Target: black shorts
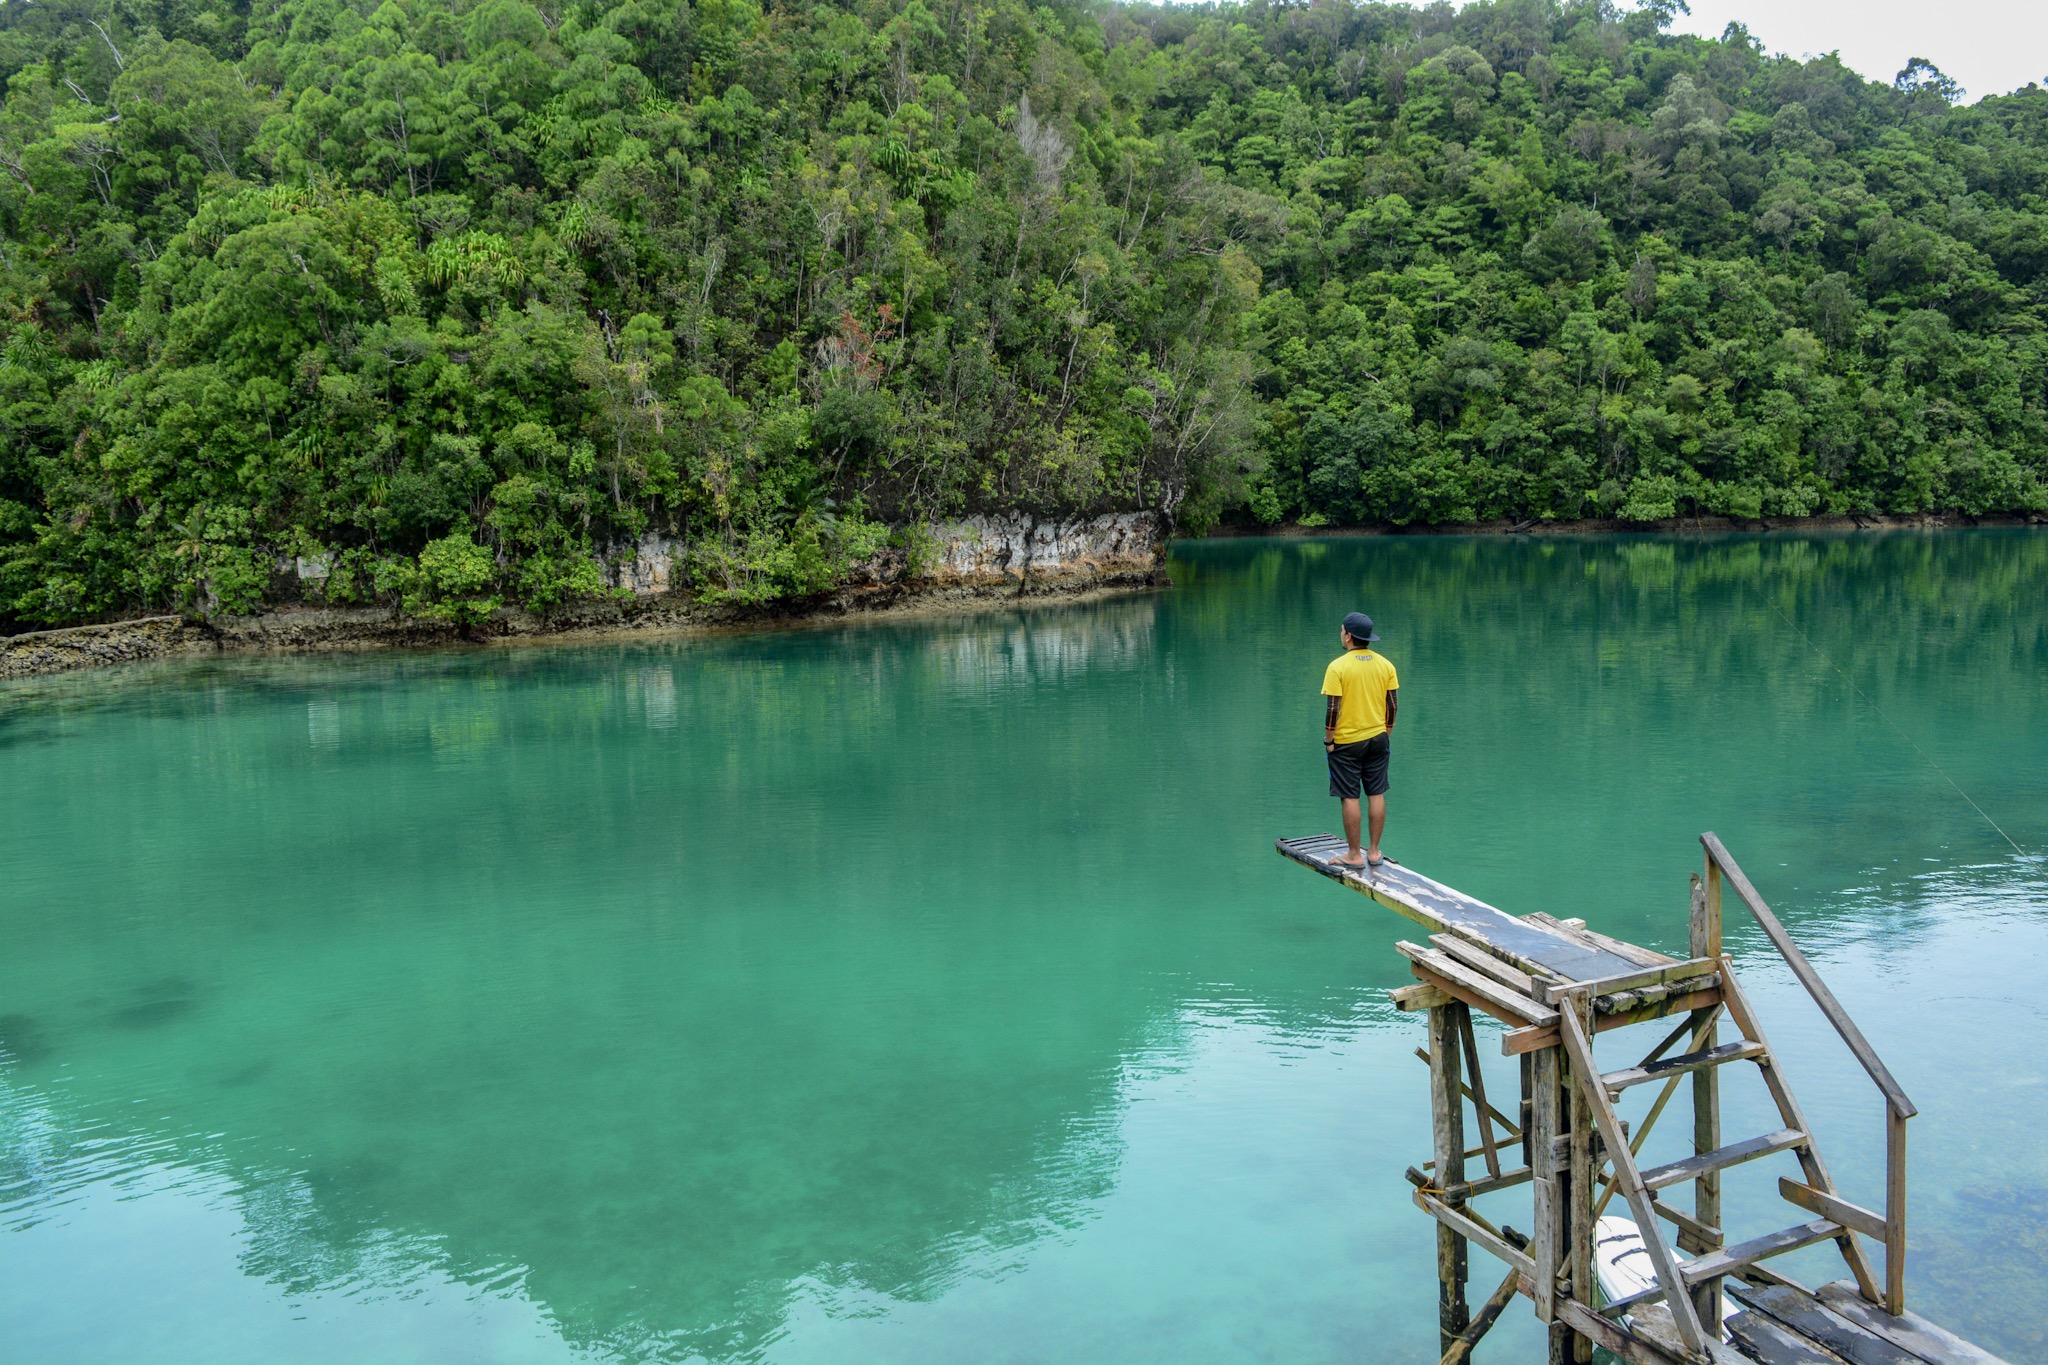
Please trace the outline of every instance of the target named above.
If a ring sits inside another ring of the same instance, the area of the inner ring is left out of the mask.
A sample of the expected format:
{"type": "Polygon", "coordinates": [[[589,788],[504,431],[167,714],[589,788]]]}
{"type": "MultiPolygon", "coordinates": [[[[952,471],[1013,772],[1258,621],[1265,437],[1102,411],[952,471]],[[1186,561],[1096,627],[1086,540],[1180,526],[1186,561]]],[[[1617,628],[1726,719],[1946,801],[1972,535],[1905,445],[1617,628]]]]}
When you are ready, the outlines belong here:
{"type": "Polygon", "coordinates": [[[1358,799],[1362,785],[1366,796],[1384,795],[1389,789],[1390,734],[1384,732],[1367,740],[1338,745],[1327,751],[1331,797],[1343,799],[1358,799]]]}

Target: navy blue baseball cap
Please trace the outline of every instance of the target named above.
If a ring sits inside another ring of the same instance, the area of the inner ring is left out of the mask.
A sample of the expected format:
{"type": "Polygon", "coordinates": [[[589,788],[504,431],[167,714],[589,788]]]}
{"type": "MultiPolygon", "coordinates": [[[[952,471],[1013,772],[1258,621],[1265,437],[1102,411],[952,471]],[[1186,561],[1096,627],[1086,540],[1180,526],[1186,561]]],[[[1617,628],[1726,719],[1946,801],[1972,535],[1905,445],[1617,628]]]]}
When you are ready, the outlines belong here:
{"type": "Polygon", "coordinates": [[[1360,612],[1352,612],[1345,617],[1342,624],[1344,630],[1355,641],[1366,643],[1376,642],[1381,638],[1374,633],[1374,623],[1370,617],[1360,612]]]}

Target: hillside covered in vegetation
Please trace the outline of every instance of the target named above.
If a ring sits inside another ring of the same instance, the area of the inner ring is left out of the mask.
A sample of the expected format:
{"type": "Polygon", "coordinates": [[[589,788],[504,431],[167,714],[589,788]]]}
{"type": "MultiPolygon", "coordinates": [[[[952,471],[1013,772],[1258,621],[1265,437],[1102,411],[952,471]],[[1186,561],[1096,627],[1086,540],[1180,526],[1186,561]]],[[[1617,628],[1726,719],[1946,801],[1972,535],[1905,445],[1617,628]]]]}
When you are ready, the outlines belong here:
{"type": "Polygon", "coordinates": [[[1417,9],[1337,0],[1216,7],[996,0],[79,0],[3,0],[0,43],[0,628],[153,609],[250,610],[277,590],[280,564],[319,566],[327,598],[470,616],[500,599],[542,609],[604,589],[598,559],[654,529],[684,545],[678,567],[700,595],[743,602],[821,591],[892,538],[915,563],[934,521],[967,512],[1159,509],[1195,531],[1220,520],[1426,523],[1480,519],[2018,510],[2048,504],[2048,90],[1970,104],[1925,63],[1880,86],[1830,60],[1775,59],[1736,27],[1716,43],[1668,34],[1669,8],[1522,0],[1417,9]]]}

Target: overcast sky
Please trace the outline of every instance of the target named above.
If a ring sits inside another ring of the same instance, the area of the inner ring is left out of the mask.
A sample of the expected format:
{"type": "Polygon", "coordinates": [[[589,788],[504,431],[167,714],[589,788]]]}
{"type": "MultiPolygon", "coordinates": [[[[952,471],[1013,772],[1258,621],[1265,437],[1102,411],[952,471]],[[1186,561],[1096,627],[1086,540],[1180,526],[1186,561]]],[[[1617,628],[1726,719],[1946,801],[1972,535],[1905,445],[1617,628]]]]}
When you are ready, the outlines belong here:
{"type": "Polygon", "coordinates": [[[1690,0],[1692,14],[1679,17],[1674,29],[1716,38],[1731,20],[1743,22],[1768,51],[1799,56],[1837,51],[1845,65],[1872,79],[1888,83],[1912,56],[1925,57],[1967,90],[1967,99],[2012,91],[2031,82],[2048,83],[2048,0],[1690,0]]]}

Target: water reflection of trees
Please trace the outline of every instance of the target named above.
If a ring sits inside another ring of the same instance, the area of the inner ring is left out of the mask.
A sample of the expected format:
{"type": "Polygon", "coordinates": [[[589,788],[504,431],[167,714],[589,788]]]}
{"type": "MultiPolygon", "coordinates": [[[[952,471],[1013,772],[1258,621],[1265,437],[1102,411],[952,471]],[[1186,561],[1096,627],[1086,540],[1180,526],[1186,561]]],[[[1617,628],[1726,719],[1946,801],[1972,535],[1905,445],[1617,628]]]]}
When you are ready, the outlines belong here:
{"type": "MultiPolygon", "coordinates": [[[[1343,609],[1372,610],[1411,683],[1415,734],[1400,771],[1404,849],[1486,876],[1489,837],[1520,846],[1546,838],[1528,803],[1599,790],[1613,866],[1545,869],[1607,900],[1573,907],[1626,934],[1638,890],[1626,861],[1659,819],[1689,834],[1753,806],[1752,841],[1829,819],[1848,860],[1910,819],[1881,781],[1828,791],[1836,753],[1882,770],[1894,741],[1773,609],[1780,607],[1888,713],[1952,726],[1966,779],[2005,725],[2038,735],[2048,541],[1993,535],[1706,540],[1356,540],[1183,547],[1177,594],[1048,611],[723,639],[370,659],[237,662],[155,672],[149,686],[63,685],[11,695],[0,765],[18,797],[22,837],[90,828],[106,856],[90,878],[53,870],[1,907],[0,997],[36,1050],[11,1062],[21,1085],[43,1087],[61,1070],[68,1132],[132,1131],[138,1096],[151,1102],[134,1157],[221,1165],[245,1190],[253,1271],[291,1289],[404,1282],[407,1257],[430,1258],[473,1285],[518,1275],[574,1341],[637,1356],[758,1356],[804,1280],[910,1298],[936,1294],[986,1252],[1075,1224],[1116,1177],[1119,1079],[1131,1057],[1167,1043],[1191,1004],[1221,998],[1301,1035],[1343,1024],[1400,973],[1384,942],[1400,930],[1338,910],[1265,851],[1266,836],[1329,814],[1316,789],[1312,689],[1343,609]]],[[[1648,849],[1678,892],[1642,926],[1676,932],[1689,857],[1648,849]]],[[[47,1134],[18,1181],[28,1205],[60,1188],[47,1134]]],[[[1537,882],[1471,887],[1520,911],[1537,882]]],[[[1892,933],[1937,912],[1909,895],[1892,933]]]]}

